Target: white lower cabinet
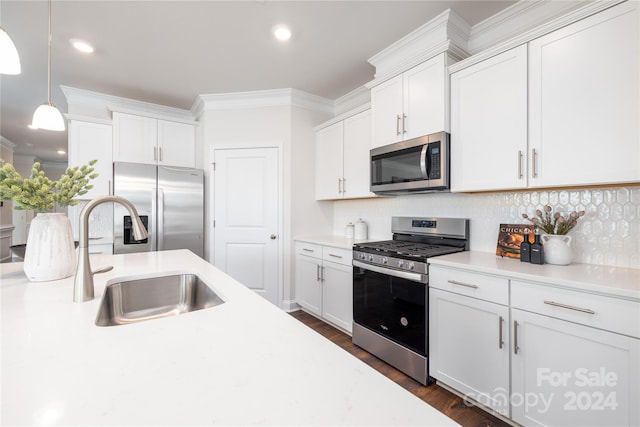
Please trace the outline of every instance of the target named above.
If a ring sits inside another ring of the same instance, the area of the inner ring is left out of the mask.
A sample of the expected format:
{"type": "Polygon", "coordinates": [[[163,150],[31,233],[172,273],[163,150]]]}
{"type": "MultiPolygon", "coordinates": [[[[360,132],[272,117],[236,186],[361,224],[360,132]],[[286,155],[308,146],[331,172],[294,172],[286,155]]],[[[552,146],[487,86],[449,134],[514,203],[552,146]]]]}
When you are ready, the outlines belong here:
{"type": "Polygon", "coordinates": [[[508,398],[509,394],[509,307],[504,302],[508,301],[508,283],[505,279],[473,274],[430,266],[429,312],[429,375],[464,394],[467,398],[480,403],[505,416],[509,416],[508,398]]]}
{"type": "Polygon", "coordinates": [[[636,301],[547,285],[542,276],[538,282],[525,282],[511,277],[476,273],[469,270],[431,265],[429,303],[429,374],[440,382],[456,390],[466,397],[524,426],[640,426],[640,303],[636,301]]]}
{"type": "Polygon", "coordinates": [[[352,288],[352,253],[350,249],[339,248],[298,241],[295,245],[295,282],[297,302],[303,309],[350,333],[352,329],[353,314],[352,303],[353,299],[352,288]]]}

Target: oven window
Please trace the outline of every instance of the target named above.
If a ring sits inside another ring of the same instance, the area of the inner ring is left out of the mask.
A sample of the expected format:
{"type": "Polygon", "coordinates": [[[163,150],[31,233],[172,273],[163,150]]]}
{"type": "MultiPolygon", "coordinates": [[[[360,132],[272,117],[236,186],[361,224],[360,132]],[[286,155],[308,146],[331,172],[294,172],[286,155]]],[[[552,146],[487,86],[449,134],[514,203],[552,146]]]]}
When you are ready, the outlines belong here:
{"type": "Polygon", "coordinates": [[[426,310],[427,296],[425,284],[370,271],[363,268],[353,266],[353,310],[355,322],[377,333],[422,355],[426,356],[427,315],[426,310]]]}
{"type": "Polygon", "coordinates": [[[371,169],[372,179],[371,184],[378,185],[404,182],[419,181],[424,179],[421,168],[421,153],[423,146],[418,146],[375,156],[372,157],[371,169]]]}

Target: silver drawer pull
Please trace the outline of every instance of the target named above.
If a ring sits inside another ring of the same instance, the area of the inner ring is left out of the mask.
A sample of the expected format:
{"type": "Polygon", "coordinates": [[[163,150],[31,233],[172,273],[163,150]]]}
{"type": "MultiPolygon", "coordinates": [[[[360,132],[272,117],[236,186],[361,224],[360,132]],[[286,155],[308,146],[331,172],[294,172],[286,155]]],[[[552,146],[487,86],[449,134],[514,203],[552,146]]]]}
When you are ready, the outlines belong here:
{"type": "Polygon", "coordinates": [[[553,301],[549,301],[545,300],[544,303],[545,304],[562,308],[578,311],[590,314],[595,314],[595,311],[588,309],[572,306],[559,303],[553,301]]]}
{"type": "Polygon", "coordinates": [[[310,252],[314,252],[314,250],[306,248],[303,248],[303,251],[310,252]]]}
{"type": "Polygon", "coordinates": [[[337,258],[340,258],[341,260],[342,256],[329,253],[329,256],[337,258]]]}
{"type": "Polygon", "coordinates": [[[457,285],[471,288],[476,289],[478,288],[478,286],[473,284],[469,284],[452,280],[448,280],[448,283],[455,285],[457,285]]]}

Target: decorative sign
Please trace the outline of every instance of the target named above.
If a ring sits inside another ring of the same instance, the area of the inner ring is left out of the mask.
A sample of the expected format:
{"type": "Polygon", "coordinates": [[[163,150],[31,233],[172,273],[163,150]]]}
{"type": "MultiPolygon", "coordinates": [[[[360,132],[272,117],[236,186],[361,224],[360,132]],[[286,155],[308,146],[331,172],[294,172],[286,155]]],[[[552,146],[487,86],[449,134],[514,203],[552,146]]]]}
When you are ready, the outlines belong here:
{"type": "Polygon", "coordinates": [[[496,255],[503,257],[507,257],[511,258],[520,259],[520,246],[524,239],[524,233],[528,228],[530,242],[533,242],[534,226],[531,224],[500,224],[497,243],[496,255]]]}

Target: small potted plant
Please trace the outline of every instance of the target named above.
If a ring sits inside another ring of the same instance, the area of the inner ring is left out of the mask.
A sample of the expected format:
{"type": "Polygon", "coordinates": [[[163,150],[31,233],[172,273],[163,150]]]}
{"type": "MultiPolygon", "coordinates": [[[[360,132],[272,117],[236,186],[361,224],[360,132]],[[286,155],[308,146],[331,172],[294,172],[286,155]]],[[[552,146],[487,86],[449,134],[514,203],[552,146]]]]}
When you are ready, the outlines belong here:
{"type": "Polygon", "coordinates": [[[585,211],[574,211],[565,216],[558,212],[552,214],[553,209],[549,205],[545,205],[542,210],[536,210],[536,217],[529,217],[526,213],[522,214],[523,218],[528,220],[537,228],[546,233],[541,236],[544,246],[544,253],[545,263],[560,265],[567,265],[571,263],[573,256],[571,245],[572,237],[567,235],[577,224],[579,218],[585,215],[585,211]]]}
{"type": "Polygon", "coordinates": [[[58,181],[50,180],[40,168],[40,162],[34,163],[30,177],[24,178],[15,170],[14,166],[0,159],[0,201],[10,200],[14,203],[13,210],[34,210],[38,213],[31,223],[28,236],[24,260],[24,270],[30,281],[44,281],[55,280],[71,276],[75,272],[76,260],[70,221],[65,214],[52,212],[56,206],[64,207],[76,205],[80,202],[74,198],[83,195],[93,188],[89,181],[98,176],[93,167],[97,160],[93,160],[86,165],[67,168],[58,181]]]}

